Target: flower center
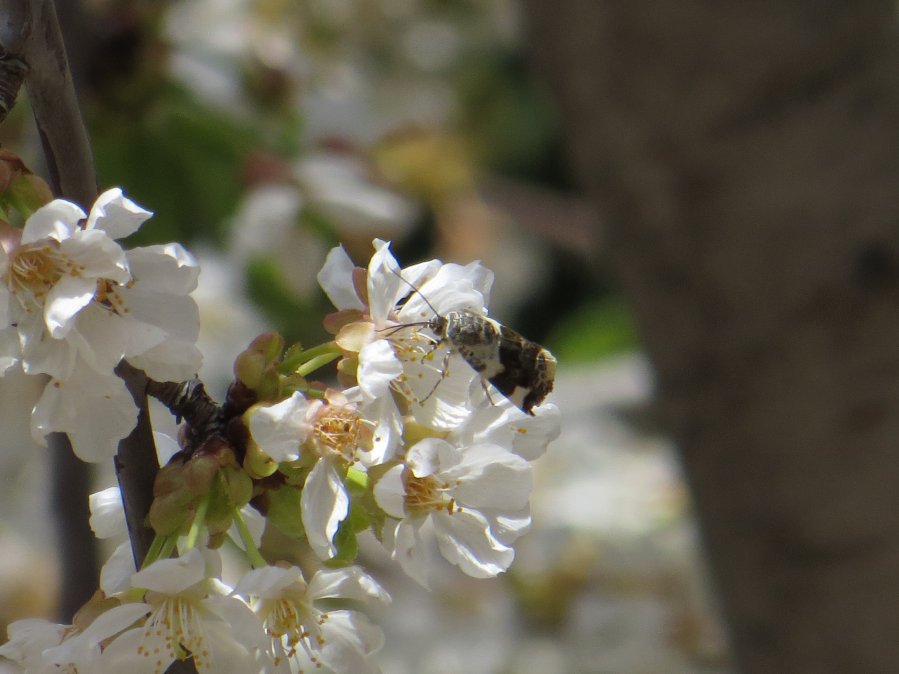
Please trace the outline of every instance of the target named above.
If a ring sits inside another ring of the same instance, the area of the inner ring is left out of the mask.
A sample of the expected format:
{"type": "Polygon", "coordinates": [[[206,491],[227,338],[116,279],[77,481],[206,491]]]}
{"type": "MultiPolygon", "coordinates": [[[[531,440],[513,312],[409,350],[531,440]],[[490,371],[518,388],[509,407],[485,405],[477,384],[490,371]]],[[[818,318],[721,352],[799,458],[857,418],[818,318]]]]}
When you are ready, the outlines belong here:
{"type": "Polygon", "coordinates": [[[319,448],[325,451],[334,453],[350,463],[355,462],[355,453],[360,444],[363,426],[362,418],[354,408],[346,406],[327,405],[314,424],[313,433],[316,442],[319,448]]]}
{"type": "Polygon", "coordinates": [[[205,632],[195,604],[190,598],[176,596],[165,599],[151,614],[145,623],[142,641],[138,648],[137,654],[156,659],[155,674],[162,674],[173,660],[184,660],[193,655],[195,665],[198,671],[207,671],[210,663],[210,653],[205,632]]]}
{"type": "Polygon", "coordinates": [[[454,499],[447,492],[452,485],[440,482],[432,476],[416,477],[408,470],[405,470],[403,478],[405,493],[404,505],[408,513],[432,510],[445,510],[450,514],[461,511],[461,507],[457,506],[454,499]]]}
{"type": "Polygon", "coordinates": [[[4,279],[11,293],[16,296],[25,309],[36,306],[42,306],[48,293],[64,275],[78,276],[81,269],[60,252],[57,246],[49,242],[43,242],[39,244],[25,244],[11,253],[7,272],[4,279]]]}
{"type": "MultiPolygon", "coordinates": [[[[265,616],[264,622],[266,631],[271,638],[277,640],[284,638],[285,656],[289,659],[294,658],[300,648],[316,667],[322,667],[316,652],[324,646],[325,640],[320,628],[328,619],[328,614],[305,606],[301,608],[292,599],[280,598],[271,602],[263,612],[265,616]]],[[[280,656],[276,655],[276,664],[280,664],[280,656]]]]}

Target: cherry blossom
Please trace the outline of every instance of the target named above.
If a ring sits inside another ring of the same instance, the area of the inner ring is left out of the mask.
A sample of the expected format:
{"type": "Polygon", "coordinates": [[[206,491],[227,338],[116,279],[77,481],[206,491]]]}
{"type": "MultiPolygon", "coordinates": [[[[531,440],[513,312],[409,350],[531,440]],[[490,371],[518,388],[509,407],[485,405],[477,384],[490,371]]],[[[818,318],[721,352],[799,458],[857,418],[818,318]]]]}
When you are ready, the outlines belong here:
{"type": "Polygon", "coordinates": [[[301,671],[313,670],[325,666],[337,674],[366,674],[380,671],[372,657],[383,644],[383,633],[362,613],[355,610],[325,610],[317,605],[319,601],[336,599],[360,602],[387,602],[390,598],[377,583],[356,567],[318,570],[307,584],[300,569],[295,566],[269,566],[264,568],[250,570],[236,585],[234,592],[252,599],[254,609],[262,620],[267,634],[270,639],[275,673],[290,673],[292,661],[301,671]]]}
{"type": "Polygon", "coordinates": [[[426,438],[409,449],[404,463],[390,468],[375,485],[374,492],[378,505],[389,515],[397,520],[392,533],[392,554],[406,573],[425,586],[429,585],[429,572],[434,567],[433,558],[436,551],[467,574],[476,577],[492,577],[507,569],[514,558],[513,541],[529,528],[530,518],[527,505],[532,483],[531,469],[527,461],[498,445],[484,443],[460,447],[438,438],[426,438]]]}

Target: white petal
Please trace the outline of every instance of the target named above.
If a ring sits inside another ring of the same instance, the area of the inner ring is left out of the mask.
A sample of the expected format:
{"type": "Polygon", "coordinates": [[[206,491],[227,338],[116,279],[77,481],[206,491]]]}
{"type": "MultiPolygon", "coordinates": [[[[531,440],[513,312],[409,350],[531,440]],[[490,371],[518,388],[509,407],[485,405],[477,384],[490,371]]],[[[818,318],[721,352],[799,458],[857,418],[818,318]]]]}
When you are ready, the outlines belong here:
{"type": "Polygon", "coordinates": [[[381,509],[390,516],[400,519],[405,518],[405,489],[402,481],[403,465],[398,465],[389,469],[376,483],[374,487],[374,494],[376,502],[381,509]]]}
{"type": "Polygon", "coordinates": [[[186,295],[196,289],[200,270],[198,262],[187,250],[177,243],[166,244],[134,248],[126,253],[132,275],[138,283],[134,289],[144,292],[178,295],[186,295]]]}
{"type": "Polygon", "coordinates": [[[359,354],[359,364],[357,375],[360,388],[368,400],[373,399],[390,394],[390,386],[392,381],[402,374],[403,368],[401,363],[387,339],[380,339],[364,346],[359,354]]]}
{"type": "Polygon", "coordinates": [[[385,395],[368,402],[361,406],[362,417],[374,423],[372,439],[372,448],[370,452],[360,452],[360,461],[367,467],[383,463],[393,458],[402,438],[403,426],[402,416],[392,395],[385,395]]]}
{"type": "Polygon", "coordinates": [[[117,547],[102,568],[100,574],[100,588],[108,596],[130,589],[130,580],[136,569],[130,541],[126,540],[117,547]]]}
{"type": "MultiPolygon", "coordinates": [[[[152,648],[156,645],[144,637],[143,629],[139,628],[133,628],[119,635],[108,644],[101,655],[98,671],[104,674],[111,674],[117,672],[126,672],[130,674],[156,674],[160,671],[164,672],[172,661],[167,655],[164,647],[160,647],[157,658],[148,657],[137,649],[147,647],[152,648]]],[[[157,641],[162,641],[163,637],[158,635],[157,641]]],[[[113,608],[110,613],[117,610],[113,608]]]]}
{"type": "Polygon", "coordinates": [[[316,572],[309,584],[308,593],[311,599],[315,600],[327,598],[340,598],[364,601],[375,599],[384,602],[389,602],[390,598],[386,591],[372,578],[356,566],[339,569],[322,569],[316,572]]]}
{"type": "Polygon", "coordinates": [[[444,315],[451,311],[468,311],[478,314],[485,313],[489,295],[489,289],[492,282],[492,273],[476,262],[465,267],[455,264],[445,264],[433,275],[422,284],[418,286],[419,292],[411,296],[399,313],[398,320],[405,322],[423,320],[433,316],[435,312],[440,315],[444,315]]]}
{"type": "Polygon", "coordinates": [[[77,229],[70,238],[60,242],[60,252],[78,265],[80,276],[98,279],[107,279],[119,284],[126,284],[131,279],[125,254],[121,246],[100,230],[83,230],[77,229]]]}
{"type": "Polygon", "coordinates": [[[127,357],[128,362],[140,369],[145,371],[148,376],[157,381],[181,382],[190,379],[196,375],[203,363],[203,356],[196,344],[179,341],[168,340],[136,356],[127,357]]]}
{"type": "Polygon", "coordinates": [[[61,339],[65,337],[73,325],[73,318],[86,306],[90,303],[96,292],[97,281],[93,278],[63,276],[55,286],[48,293],[44,307],[44,318],[49,332],[55,339],[61,339]]]}
{"type": "Polygon", "coordinates": [[[18,328],[22,358],[22,368],[28,374],[34,374],[43,373],[55,378],[64,380],[71,377],[76,364],[77,350],[76,346],[67,340],[58,340],[50,338],[44,328],[43,315],[32,313],[21,316],[19,320],[18,328]]]}
{"type": "Polygon", "coordinates": [[[123,604],[101,614],[82,632],[97,643],[129,627],[135,622],[151,611],[147,604],[140,602],[123,604]]]}
{"type": "Polygon", "coordinates": [[[378,329],[385,328],[390,313],[394,308],[399,299],[409,292],[410,288],[404,282],[400,275],[400,267],[390,252],[389,243],[376,239],[373,244],[376,250],[370,262],[367,283],[369,307],[369,312],[373,322],[378,329]]]}
{"type": "Polygon", "coordinates": [[[506,545],[510,545],[522,535],[530,529],[531,519],[528,508],[518,513],[510,514],[506,513],[499,515],[489,515],[490,525],[490,529],[495,538],[506,545]]]}
{"type": "Polygon", "coordinates": [[[434,567],[433,550],[434,546],[433,531],[428,518],[416,518],[404,520],[398,523],[395,533],[395,547],[393,555],[400,565],[404,572],[424,587],[429,589],[429,571],[434,567]]]}
{"type": "Polygon", "coordinates": [[[298,583],[305,583],[302,572],[298,567],[294,566],[286,568],[275,566],[267,566],[259,569],[251,569],[245,573],[234,588],[234,593],[246,597],[279,598],[288,587],[298,583]]]}
{"type": "Polygon", "coordinates": [[[500,446],[483,444],[467,448],[462,453],[462,461],[458,468],[444,472],[444,476],[447,481],[454,481],[459,483],[453,493],[461,503],[477,507],[485,507],[501,509],[514,512],[523,508],[527,505],[533,482],[531,467],[524,459],[500,446]]]}
{"type": "Polygon", "coordinates": [[[116,535],[126,533],[125,517],[120,488],[114,486],[89,495],[90,523],[91,528],[99,539],[106,538],[116,535]]]}
{"type": "Polygon", "coordinates": [[[66,381],[51,381],[45,388],[32,413],[32,435],[37,442],[43,443],[43,436],[54,431],[68,433],[75,452],[83,461],[94,462],[108,460],[115,454],[118,442],[130,433],[137,421],[137,409],[130,394],[121,379],[115,376],[102,376],[92,373],[81,367],[66,381]]]}
{"type": "Polygon", "coordinates": [[[298,392],[294,392],[290,398],[270,406],[258,406],[249,412],[249,429],[252,437],[262,450],[278,462],[290,461],[299,458],[301,443],[305,441],[311,431],[311,426],[306,416],[311,403],[298,392]]]}
{"type": "Polygon", "coordinates": [[[164,330],[151,324],[139,321],[131,314],[121,315],[109,311],[94,303],[84,309],[77,318],[74,331],[69,336],[70,341],[77,346],[79,353],[89,365],[99,373],[110,373],[123,357],[132,353],[143,353],[166,339],[166,334],[164,330]]]}
{"type": "Polygon", "coordinates": [[[356,293],[352,276],[355,266],[342,246],[337,246],[328,253],[324,264],[317,276],[318,281],[323,290],[336,308],[340,310],[345,309],[357,309],[362,310],[365,306],[356,293]]]}
{"type": "Polygon", "coordinates": [[[213,594],[202,601],[203,608],[220,619],[224,625],[230,628],[231,633],[227,638],[238,643],[245,648],[268,648],[269,640],[264,630],[262,621],[240,597],[232,594],[226,595],[217,595],[213,594]]]}
{"type": "Polygon", "coordinates": [[[337,610],[328,612],[328,620],[324,622],[321,629],[324,643],[320,650],[320,655],[324,664],[332,671],[356,674],[375,674],[380,671],[375,661],[369,657],[380,649],[384,642],[383,632],[363,614],[356,611],[337,610]]]}
{"type": "Polygon", "coordinates": [[[317,462],[307,478],[301,497],[302,520],[309,544],[321,559],[329,559],[335,555],[337,550],[332,541],[341,521],[345,519],[349,511],[349,497],[342,477],[331,460],[323,459],[317,462]]]}
{"type": "Polygon", "coordinates": [[[18,332],[14,327],[4,329],[0,329],[0,376],[5,374],[20,360],[20,348],[18,332]]]}
{"type": "Polygon", "coordinates": [[[45,649],[58,645],[63,640],[68,626],[48,622],[44,619],[24,619],[10,623],[7,629],[8,642],[0,646],[0,655],[8,658],[19,664],[26,665],[33,659],[37,659],[45,649]]]}
{"type": "Polygon", "coordinates": [[[51,238],[59,241],[70,237],[77,227],[77,223],[86,216],[82,209],[70,202],[60,199],[56,199],[38,209],[27,220],[22,233],[21,244],[26,244],[47,238],[51,238]]]}
{"type": "Polygon", "coordinates": [[[461,461],[461,454],[457,448],[445,440],[438,438],[425,438],[411,447],[407,453],[406,462],[415,477],[425,477],[446,471],[455,467],[461,461]]]}
{"type": "Polygon", "coordinates": [[[162,559],[137,572],[132,576],[131,581],[133,587],[156,591],[164,594],[173,595],[192,587],[206,578],[206,560],[199,549],[195,548],[188,551],[180,557],[162,559]]]}
{"type": "Polygon", "coordinates": [[[123,238],[137,231],[142,223],[152,216],[151,212],[142,208],[130,200],[124,197],[120,188],[112,188],[98,196],[92,208],[85,229],[99,229],[104,231],[113,239],[123,238]]]}
{"type": "Polygon", "coordinates": [[[431,517],[441,554],[450,562],[458,566],[465,573],[473,577],[482,578],[493,577],[506,570],[514,559],[514,550],[497,540],[490,534],[488,521],[479,513],[471,509],[453,513],[437,512],[431,517]]]}
{"type": "MultiPolygon", "coordinates": [[[[213,622],[206,627],[210,650],[209,667],[199,674],[245,674],[259,670],[256,666],[254,654],[247,650],[246,646],[237,639],[235,631],[225,622],[213,622]]],[[[260,626],[259,632],[260,636],[264,634],[260,626]]]]}
{"type": "Polygon", "coordinates": [[[479,408],[465,428],[461,429],[459,437],[464,444],[473,444],[477,442],[489,442],[510,448],[517,454],[530,461],[537,459],[544,454],[548,444],[559,435],[561,424],[561,415],[557,406],[549,403],[534,408],[534,416],[527,415],[508,401],[504,400],[497,404],[479,408]]]}

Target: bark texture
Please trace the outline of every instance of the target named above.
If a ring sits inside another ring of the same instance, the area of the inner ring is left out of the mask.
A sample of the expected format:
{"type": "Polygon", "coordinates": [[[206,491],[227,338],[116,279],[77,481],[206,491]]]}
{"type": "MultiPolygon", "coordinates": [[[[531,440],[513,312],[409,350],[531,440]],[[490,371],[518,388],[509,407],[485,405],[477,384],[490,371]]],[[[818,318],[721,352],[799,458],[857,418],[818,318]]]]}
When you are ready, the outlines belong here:
{"type": "Polygon", "coordinates": [[[663,3],[646,0],[525,0],[534,59],[557,94],[575,172],[604,215],[604,248],[635,309],[645,346],[657,370],[659,406],[681,448],[740,669],[751,674],[777,672],[895,672],[899,666],[899,204],[899,26],[895,1],[703,0],[663,3]]]}

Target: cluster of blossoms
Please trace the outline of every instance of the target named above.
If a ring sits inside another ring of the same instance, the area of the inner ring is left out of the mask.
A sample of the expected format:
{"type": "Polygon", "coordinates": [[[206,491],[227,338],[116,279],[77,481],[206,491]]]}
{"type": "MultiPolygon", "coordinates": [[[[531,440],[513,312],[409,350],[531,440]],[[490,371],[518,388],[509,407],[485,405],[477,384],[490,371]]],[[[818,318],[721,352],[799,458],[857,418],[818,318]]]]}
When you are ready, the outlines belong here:
{"type": "Polygon", "coordinates": [[[26,374],[46,375],[49,380],[32,412],[32,435],[41,445],[49,432],[67,433],[77,456],[86,461],[105,461],[115,454],[117,442],[128,435],[136,423],[137,407],[115,370],[123,358],[158,381],[182,381],[195,375],[202,359],[195,345],[199,329],[198,308],[189,294],[195,287],[199,270],[194,258],[177,243],[124,250],[117,241],[134,233],[151,214],[123,196],[120,188],[101,193],[88,215],[71,202],[56,199],[33,212],[21,230],[10,229],[0,250],[0,375],[20,366],[26,374]]]}
{"type": "MultiPolygon", "coordinates": [[[[337,310],[323,321],[334,340],[312,348],[290,347],[276,334],[260,335],[234,362],[235,379],[222,406],[199,424],[183,401],[199,398],[196,386],[186,386],[177,413],[186,419],[178,440],[157,438],[161,462],[148,519],[157,537],[138,571],[126,542],[103,568],[100,590],[67,627],[33,619],[14,623],[0,653],[24,666],[27,672],[164,672],[173,661],[191,659],[198,672],[297,672],[323,667],[335,672],[374,673],[382,635],[360,609],[389,599],[379,585],[355,564],[359,535],[370,529],[408,575],[426,587],[440,568],[438,555],[472,577],[493,577],[507,569],[514,558],[514,543],[530,526],[531,464],[559,432],[559,411],[548,403],[527,414],[489,385],[434,327],[433,317],[453,312],[485,317],[493,274],[478,263],[463,266],[432,261],[401,269],[384,241],[377,240],[368,269],[355,267],[343,248],[332,249],[318,279],[337,310]],[[310,568],[269,560],[260,548],[259,530],[268,525],[311,550],[318,562],[310,568]],[[228,540],[243,552],[249,567],[241,577],[223,578],[218,548],[228,540]],[[325,384],[310,376],[336,360],[336,378],[325,384]]],[[[149,214],[114,190],[101,195],[88,217],[68,202],[55,201],[34,213],[2,262],[6,315],[3,363],[52,378],[33,415],[35,432],[66,431],[82,459],[105,458],[134,425],[133,401],[114,371],[123,358],[157,382],[186,380],[196,371],[196,309],[188,295],[196,279],[196,264],[182,248],[173,245],[123,250],[114,240],[132,233],[149,214]]],[[[116,533],[122,522],[117,489],[92,499],[97,535],[116,533]]]]}

